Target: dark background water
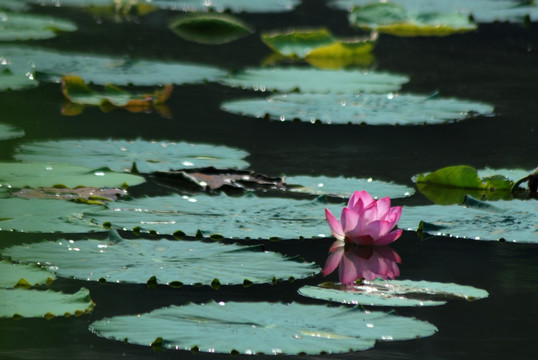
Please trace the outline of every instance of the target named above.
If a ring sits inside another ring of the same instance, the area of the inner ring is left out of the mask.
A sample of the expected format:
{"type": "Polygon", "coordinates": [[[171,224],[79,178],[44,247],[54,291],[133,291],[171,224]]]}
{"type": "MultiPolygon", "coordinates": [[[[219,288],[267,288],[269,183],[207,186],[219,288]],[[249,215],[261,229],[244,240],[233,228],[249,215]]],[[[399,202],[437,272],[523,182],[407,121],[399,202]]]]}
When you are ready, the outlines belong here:
{"type": "MultiPolygon", "coordinates": [[[[0,97],[0,121],[25,129],[25,138],[0,142],[0,159],[10,160],[17,143],[35,140],[74,138],[140,138],[215,143],[243,148],[251,154],[248,160],[253,170],[270,175],[288,174],[339,175],[376,178],[411,185],[411,175],[450,165],[467,164],[477,167],[532,169],[537,166],[538,142],[538,25],[495,24],[481,25],[476,32],[442,38],[403,38],[381,35],[374,52],[374,69],[409,75],[410,81],[401,92],[432,93],[491,103],[495,108],[495,116],[474,118],[456,123],[420,126],[362,126],[272,122],[234,115],[218,110],[224,100],[267,95],[215,84],[176,86],[169,103],[174,119],[166,119],[156,114],[132,114],[119,109],[107,114],[88,106],[82,115],[66,118],[59,113],[64,100],[58,84],[43,83],[36,89],[2,93],[0,97]]],[[[536,359],[538,352],[535,338],[538,318],[538,247],[533,245],[486,242],[437,237],[420,242],[414,232],[406,232],[393,246],[402,255],[401,278],[459,283],[486,289],[491,297],[475,302],[453,301],[442,307],[397,309],[397,313],[428,321],[437,326],[440,332],[428,338],[401,342],[379,342],[372,350],[341,355],[310,357],[314,359],[536,359]]],[[[167,305],[214,300],[319,302],[296,295],[296,289],[305,284],[317,284],[323,279],[319,276],[307,280],[263,286],[241,287],[185,287],[178,289],[162,287],[152,290],[143,285],[99,284],[60,279],[51,288],[74,292],[83,286],[89,288],[97,306],[92,314],[76,318],[0,320],[0,359],[229,359],[228,355],[168,351],[158,354],[147,348],[98,338],[87,331],[89,323],[106,316],[144,312],[167,305]]],[[[29,43],[62,50],[203,63],[231,70],[259,66],[271,52],[259,40],[260,32],[302,26],[325,26],[338,36],[357,34],[348,24],[345,12],[329,9],[322,1],[308,0],[290,13],[238,15],[255,28],[257,33],[232,43],[218,46],[201,45],[181,40],[165,26],[178,13],[159,11],[130,22],[117,22],[69,8],[40,8],[36,11],[66,17],[76,22],[80,30],[49,40],[29,43]]],[[[323,265],[331,240],[306,239],[264,243],[266,249],[307,258],[323,265]]],[[[0,232],[1,246],[56,237],[51,235],[28,235],[0,232]]],[[[420,194],[398,202],[403,205],[428,203],[420,194]]],[[[146,186],[143,191],[150,193],[161,189],[146,186]]],[[[328,280],[338,280],[334,274],[328,280]]]]}

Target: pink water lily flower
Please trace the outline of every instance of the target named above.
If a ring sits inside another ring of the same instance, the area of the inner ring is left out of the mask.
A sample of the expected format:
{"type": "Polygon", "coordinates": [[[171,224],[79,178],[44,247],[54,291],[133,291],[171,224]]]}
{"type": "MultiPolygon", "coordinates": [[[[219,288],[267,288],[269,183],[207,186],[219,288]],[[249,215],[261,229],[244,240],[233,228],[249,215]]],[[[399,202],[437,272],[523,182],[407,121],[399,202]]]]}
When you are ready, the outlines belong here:
{"type": "Polygon", "coordinates": [[[401,229],[392,231],[400,218],[402,210],[401,206],[391,207],[391,202],[389,196],[375,201],[366,191],[356,191],[349,200],[347,206],[343,208],[341,216],[341,224],[329,210],[325,209],[326,217],[333,235],[340,241],[351,242],[360,245],[372,245],[379,246],[391,243],[400,237],[402,233],[401,229]]]}

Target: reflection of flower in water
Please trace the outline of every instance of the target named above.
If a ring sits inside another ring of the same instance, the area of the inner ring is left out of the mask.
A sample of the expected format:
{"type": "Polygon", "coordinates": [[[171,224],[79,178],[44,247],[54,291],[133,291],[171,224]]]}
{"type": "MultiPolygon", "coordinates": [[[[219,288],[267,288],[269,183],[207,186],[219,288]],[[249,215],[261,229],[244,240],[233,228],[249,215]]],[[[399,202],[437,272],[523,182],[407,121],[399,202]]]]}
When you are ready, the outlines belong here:
{"type": "Polygon", "coordinates": [[[341,224],[327,208],[326,215],[332,233],[337,239],[330,248],[330,253],[323,271],[323,275],[328,275],[339,266],[340,283],[349,284],[360,278],[371,280],[379,277],[384,279],[393,278],[399,275],[397,264],[401,262],[399,255],[389,247],[384,246],[398,239],[402,233],[401,229],[393,230],[401,215],[402,207],[391,207],[390,197],[375,200],[365,191],[356,191],[350,198],[347,206],[342,209],[341,224]]]}

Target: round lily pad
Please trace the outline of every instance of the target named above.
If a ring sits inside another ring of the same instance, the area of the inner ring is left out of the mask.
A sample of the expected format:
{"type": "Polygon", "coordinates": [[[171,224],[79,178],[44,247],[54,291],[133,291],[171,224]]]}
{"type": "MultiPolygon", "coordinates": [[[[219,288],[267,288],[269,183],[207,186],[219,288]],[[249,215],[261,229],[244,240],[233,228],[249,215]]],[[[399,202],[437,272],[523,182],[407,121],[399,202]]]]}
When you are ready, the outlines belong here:
{"type": "Polygon", "coordinates": [[[371,179],[373,178],[363,179],[341,177],[309,176],[286,176],[286,183],[289,185],[301,185],[301,187],[291,187],[289,191],[323,195],[329,195],[349,198],[357,189],[365,190],[375,198],[389,197],[394,198],[399,198],[411,196],[414,192],[414,188],[389,182],[371,179]]]}
{"type": "Polygon", "coordinates": [[[297,119],[306,122],[320,121],[327,124],[331,124],[406,125],[438,124],[466,119],[474,114],[490,114],[494,111],[492,105],[450,98],[445,99],[434,97],[406,94],[380,94],[362,93],[360,94],[298,94],[278,95],[263,99],[256,99],[238,100],[226,102],[221,105],[222,109],[230,112],[259,118],[267,117],[273,120],[288,121],[297,119]]]}
{"type": "Polygon", "coordinates": [[[19,264],[15,264],[8,261],[0,261],[0,274],[3,274],[0,278],[0,288],[28,287],[38,285],[50,284],[55,279],[55,275],[35,265],[19,264]]]}
{"type": "Polygon", "coordinates": [[[535,218],[538,211],[538,200],[511,200],[507,201],[501,200],[493,202],[482,202],[469,200],[465,205],[433,205],[412,207],[408,206],[404,207],[398,227],[416,230],[421,222],[423,222],[423,230],[433,235],[447,235],[478,240],[504,240],[512,242],[533,243],[538,243],[538,223],[535,218]]]}
{"type": "Polygon", "coordinates": [[[31,87],[37,86],[37,80],[36,82],[31,74],[23,73],[19,73],[15,74],[8,68],[3,68],[0,64],[0,91],[11,90],[19,90],[31,87]]]}
{"type": "Polygon", "coordinates": [[[409,340],[432,335],[438,330],[434,326],[424,321],[378,312],[364,312],[357,308],[337,307],[330,307],[318,305],[288,304],[257,302],[210,302],[203,304],[191,304],[158,309],[146,314],[121,316],[103,319],[90,324],[90,330],[100,336],[112,339],[125,339],[130,343],[167,349],[190,350],[215,353],[240,354],[287,354],[291,355],[300,354],[343,353],[372,348],[377,340],[409,340]]]}
{"type": "Polygon", "coordinates": [[[460,298],[470,301],[488,297],[487,291],[469,286],[460,285],[451,283],[442,283],[423,281],[401,280],[383,280],[379,279],[374,281],[363,280],[359,285],[348,286],[325,284],[317,286],[304,286],[298,290],[299,294],[312,298],[347,304],[357,304],[373,306],[416,306],[420,307],[425,306],[433,306],[442,305],[452,299],[460,298]]]}
{"type": "Polygon", "coordinates": [[[20,289],[0,289],[0,317],[23,317],[27,318],[34,317],[44,317],[48,319],[57,316],[79,316],[89,312],[93,309],[93,305],[88,288],[82,288],[77,292],[73,294],[67,294],[60,292],[49,290],[44,291],[20,289]]]}
{"type": "Polygon", "coordinates": [[[147,141],[139,139],[130,141],[108,139],[110,140],[67,140],[29,143],[21,145],[17,150],[16,159],[29,162],[55,162],[90,167],[107,167],[115,171],[130,171],[134,162],[141,173],[147,173],[155,171],[167,171],[172,169],[210,166],[226,168],[243,168],[249,166],[243,159],[249,154],[245,151],[224,146],[219,146],[181,142],[155,141],[147,141]]]}
{"type": "Polygon", "coordinates": [[[239,39],[252,33],[252,30],[238,18],[223,14],[217,13],[200,13],[185,15],[173,21],[168,27],[177,35],[186,40],[203,44],[218,45],[228,43],[239,39]]]}
{"type": "Polygon", "coordinates": [[[58,32],[71,32],[77,30],[77,26],[71,21],[51,17],[32,14],[20,14],[8,12],[0,12],[0,41],[38,40],[51,38],[56,36],[58,32]]]}
{"type": "Polygon", "coordinates": [[[294,7],[300,3],[300,0],[213,0],[209,1],[205,0],[153,0],[152,4],[163,9],[181,11],[214,11],[221,12],[228,10],[235,13],[248,12],[262,13],[291,11],[294,7]]]}
{"type": "Polygon", "coordinates": [[[59,276],[91,281],[105,280],[111,282],[146,283],[153,275],[160,284],[180,283],[186,285],[218,283],[224,285],[272,283],[274,281],[309,277],[319,272],[319,267],[312,263],[303,262],[272,252],[262,251],[257,247],[252,247],[195,241],[145,240],[146,239],[125,240],[113,235],[115,241],[105,240],[61,240],[54,242],[45,242],[16,246],[4,250],[3,254],[21,262],[36,262],[48,264],[48,269],[59,276]]]}
{"type": "Polygon", "coordinates": [[[328,70],[323,70],[307,68],[287,67],[285,68],[274,68],[248,69],[222,78],[221,81],[226,85],[264,91],[276,91],[283,92],[298,91],[306,93],[340,93],[345,94],[363,92],[379,92],[398,91],[402,85],[410,79],[406,76],[374,71],[328,70]]]}
{"type": "Polygon", "coordinates": [[[4,186],[9,188],[38,187],[51,187],[60,185],[61,187],[73,188],[80,186],[89,186],[98,188],[111,187],[121,187],[125,184],[132,186],[143,183],[146,180],[142,177],[130,174],[120,173],[115,173],[105,168],[93,170],[90,168],[80,166],[46,163],[0,163],[0,186],[4,186]]]}
{"type": "MultiPolygon", "coordinates": [[[[25,132],[21,129],[6,124],[0,123],[0,140],[5,140],[22,137],[25,135],[25,132]]],[[[1,74],[0,77],[1,79],[1,74]]]]}

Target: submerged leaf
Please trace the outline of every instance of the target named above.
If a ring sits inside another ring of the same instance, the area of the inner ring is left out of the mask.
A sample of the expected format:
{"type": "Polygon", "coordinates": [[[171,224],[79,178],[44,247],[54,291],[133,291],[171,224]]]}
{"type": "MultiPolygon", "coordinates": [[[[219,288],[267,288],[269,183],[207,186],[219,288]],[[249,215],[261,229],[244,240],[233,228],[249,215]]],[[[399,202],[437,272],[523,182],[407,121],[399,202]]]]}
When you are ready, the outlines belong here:
{"type": "Polygon", "coordinates": [[[248,35],[253,32],[249,27],[239,19],[235,17],[218,13],[201,13],[197,14],[188,14],[174,20],[169,26],[172,31],[180,37],[186,40],[203,44],[216,45],[228,43],[248,35]]]}
{"type": "Polygon", "coordinates": [[[464,120],[475,114],[489,114],[493,113],[493,107],[487,104],[450,98],[445,99],[441,98],[407,94],[380,94],[362,93],[360,94],[297,94],[277,95],[264,99],[253,99],[229,101],[222,104],[221,108],[230,112],[260,118],[266,117],[273,120],[290,121],[297,119],[301,121],[314,123],[319,120],[323,123],[330,124],[407,125],[437,124],[452,121],[464,120]]]}
{"type": "Polygon", "coordinates": [[[432,335],[438,330],[429,323],[417,320],[379,312],[364,312],[357,308],[329,307],[319,305],[287,304],[260,302],[211,302],[203,304],[190,304],[182,306],[171,306],[140,315],[118,316],[97,321],[90,325],[90,330],[100,336],[112,339],[126,339],[130,343],[148,346],[157,338],[162,338],[162,347],[169,349],[192,350],[231,354],[298,354],[343,353],[372,348],[377,340],[409,340],[432,335]]]}
{"type": "Polygon", "coordinates": [[[167,171],[175,169],[210,166],[226,168],[243,168],[249,166],[243,159],[249,154],[245,151],[224,146],[219,146],[181,142],[133,140],[111,140],[67,140],[27,143],[20,146],[17,150],[16,159],[30,162],[53,161],[82,166],[98,166],[107,167],[115,171],[130,171],[134,163],[139,172],[146,173],[157,171],[167,171]]]}
{"type": "Polygon", "coordinates": [[[254,284],[271,283],[273,279],[286,280],[291,277],[299,279],[314,275],[319,272],[319,267],[312,263],[301,262],[273,252],[262,251],[257,247],[252,247],[195,241],[145,240],[124,240],[120,238],[113,242],[109,240],[61,240],[54,242],[45,242],[16,246],[3,250],[3,254],[22,262],[36,262],[50,264],[48,268],[58,276],[83,280],[96,281],[102,278],[109,282],[121,282],[145,284],[151,276],[158,284],[171,284],[180,282],[184,285],[204,284],[209,285],[217,280],[220,285],[240,285],[247,281],[254,284]]]}
{"type": "Polygon", "coordinates": [[[298,290],[299,294],[308,297],[347,304],[356,304],[374,306],[435,306],[444,304],[451,299],[460,298],[470,301],[488,297],[487,291],[469,286],[465,286],[451,283],[440,283],[424,281],[400,280],[383,280],[379,279],[372,281],[363,280],[360,284],[349,286],[345,286],[334,284],[324,284],[317,286],[304,286],[298,290]]]}
{"type": "Polygon", "coordinates": [[[55,37],[58,32],[71,32],[77,30],[76,26],[73,22],[48,16],[44,16],[32,14],[22,14],[7,12],[0,12],[0,41],[40,40],[41,39],[47,39],[55,37]]]}

